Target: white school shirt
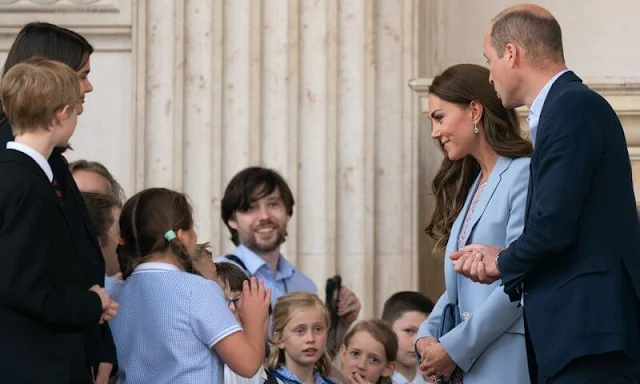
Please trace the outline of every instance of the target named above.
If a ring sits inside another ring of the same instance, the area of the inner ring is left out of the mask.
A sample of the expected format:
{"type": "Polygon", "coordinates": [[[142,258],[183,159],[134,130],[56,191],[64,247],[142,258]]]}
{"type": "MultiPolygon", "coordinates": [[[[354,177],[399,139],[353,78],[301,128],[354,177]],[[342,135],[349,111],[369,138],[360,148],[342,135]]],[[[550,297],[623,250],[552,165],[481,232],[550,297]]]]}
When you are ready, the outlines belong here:
{"type": "Polygon", "coordinates": [[[37,164],[43,171],[48,178],[49,182],[53,182],[53,172],[51,167],[48,161],[43,155],[32,148],[24,144],[15,141],[11,141],[6,143],[6,149],[17,150],[15,151],[21,152],[33,159],[37,164]]]}
{"type": "Polygon", "coordinates": [[[211,348],[218,342],[241,328],[228,307],[221,289],[217,284],[200,276],[182,271],[173,264],[154,262],[140,264],[114,293],[113,297],[119,304],[119,314],[109,322],[116,346],[119,367],[118,384],[166,384],[223,383],[223,362],[211,348]]]}
{"type": "Polygon", "coordinates": [[[394,371],[391,377],[392,383],[395,384],[425,384],[427,383],[423,378],[419,370],[417,370],[415,376],[412,380],[410,380],[406,378],[401,374],[397,371],[394,371]]]}

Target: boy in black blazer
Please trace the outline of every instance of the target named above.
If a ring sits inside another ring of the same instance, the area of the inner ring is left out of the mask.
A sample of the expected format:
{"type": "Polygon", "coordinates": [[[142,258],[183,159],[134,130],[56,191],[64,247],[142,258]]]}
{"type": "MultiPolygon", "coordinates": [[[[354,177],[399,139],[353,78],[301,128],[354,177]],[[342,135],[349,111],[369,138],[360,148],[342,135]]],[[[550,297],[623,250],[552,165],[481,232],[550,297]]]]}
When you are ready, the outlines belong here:
{"type": "Polygon", "coordinates": [[[53,172],[47,159],[56,147],[65,147],[74,131],[77,121],[76,106],[81,95],[78,76],[65,64],[42,59],[37,59],[13,66],[3,77],[0,89],[0,99],[16,139],[6,144],[7,150],[0,151],[0,250],[2,264],[0,271],[0,370],[3,381],[14,383],[91,383],[92,379],[87,364],[83,336],[87,329],[110,319],[117,311],[117,304],[110,299],[106,291],[97,285],[86,288],[78,253],[73,243],[68,216],[64,213],[53,179],[53,172]]]}

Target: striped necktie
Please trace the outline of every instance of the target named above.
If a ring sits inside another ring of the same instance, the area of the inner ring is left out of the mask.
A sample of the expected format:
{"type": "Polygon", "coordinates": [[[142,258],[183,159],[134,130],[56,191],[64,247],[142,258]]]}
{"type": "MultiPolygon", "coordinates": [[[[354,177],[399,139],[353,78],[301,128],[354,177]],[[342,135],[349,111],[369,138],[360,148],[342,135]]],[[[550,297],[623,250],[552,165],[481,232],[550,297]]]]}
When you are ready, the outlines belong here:
{"type": "Polygon", "coordinates": [[[55,179],[53,179],[52,184],[54,186],[56,193],[57,197],[61,200],[63,200],[63,193],[61,188],[57,180],[55,179]]]}

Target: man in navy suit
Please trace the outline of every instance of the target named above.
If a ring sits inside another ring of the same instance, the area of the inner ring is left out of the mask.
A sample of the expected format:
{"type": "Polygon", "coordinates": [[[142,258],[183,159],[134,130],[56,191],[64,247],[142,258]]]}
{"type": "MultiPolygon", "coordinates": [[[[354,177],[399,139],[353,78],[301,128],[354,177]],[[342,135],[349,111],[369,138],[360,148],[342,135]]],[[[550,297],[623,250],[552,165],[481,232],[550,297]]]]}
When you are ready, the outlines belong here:
{"type": "Polygon", "coordinates": [[[523,234],[506,249],[483,245],[470,245],[451,255],[457,271],[476,281],[490,283],[501,277],[506,291],[512,299],[523,301],[530,372],[534,383],[593,383],[597,382],[640,383],[640,223],[636,213],[630,163],[622,126],[613,109],[601,96],[591,90],[565,66],[560,25],[548,11],[534,5],[520,5],[505,10],[494,19],[484,40],[484,54],[490,66],[490,79],[505,107],[512,108],[527,105],[531,111],[528,118],[534,150],[523,234]]]}

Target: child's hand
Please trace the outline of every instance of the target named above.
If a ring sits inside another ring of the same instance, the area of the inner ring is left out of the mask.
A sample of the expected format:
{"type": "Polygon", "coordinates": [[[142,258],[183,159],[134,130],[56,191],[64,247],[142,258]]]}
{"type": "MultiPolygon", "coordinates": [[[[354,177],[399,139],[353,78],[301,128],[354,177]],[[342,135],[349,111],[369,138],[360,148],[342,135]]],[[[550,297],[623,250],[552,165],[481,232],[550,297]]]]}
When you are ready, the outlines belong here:
{"type": "Polygon", "coordinates": [[[347,380],[349,384],[374,384],[364,378],[359,373],[355,373],[353,376],[353,379],[351,376],[347,377],[347,380]]]}
{"type": "Polygon", "coordinates": [[[254,277],[251,277],[249,281],[243,281],[243,291],[239,301],[237,309],[240,320],[244,328],[249,323],[253,324],[262,328],[268,317],[268,311],[271,301],[271,289],[265,289],[264,282],[263,280],[258,280],[254,277]]]}

